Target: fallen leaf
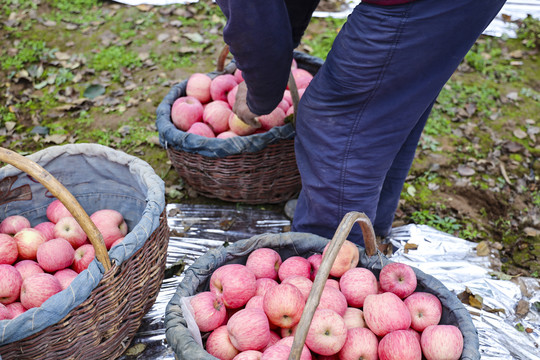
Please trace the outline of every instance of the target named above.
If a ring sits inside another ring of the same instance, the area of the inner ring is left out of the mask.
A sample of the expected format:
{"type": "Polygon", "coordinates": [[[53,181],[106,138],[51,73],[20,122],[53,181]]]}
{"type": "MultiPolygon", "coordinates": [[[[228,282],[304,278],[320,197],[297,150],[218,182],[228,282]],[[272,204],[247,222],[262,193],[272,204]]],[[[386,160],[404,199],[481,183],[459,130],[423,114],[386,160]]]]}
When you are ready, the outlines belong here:
{"type": "Polygon", "coordinates": [[[457,169],[458,173],[462,176],[471,176],[475,174],[475,170],[468,166],[460,164],[457,169]]]}
{"type": "Polygon", "coordinates": [[[71,56],[67,53],[58,51],[54,53],[55,57],[59,60],[69,60],[71,56]]]}
{"type": "Polygon", "coordinates": [[[140,354],[146,349],[146,345],[141,343],[135,344],[137,345],[132,346],[126,350],[125,355],[130,356],[136,356],[140,354]]]}
{"type": "Polygon", "coordinates": [[[414,250],[418,249],[418,245],[413,243],[406,243],[404,247],[404,252],[407,253],[408,253],[409,250],[414,250]]]}
{"type": "Polygon", "coordinates": [[[5,126],[8,132],[14,129],[16,125],[16,122],[9,121],[5,123],[5,126]]]}
{"type": "Polygon", "coordinates": [[[83,96],[90,99],[93,99],[105,93],[105,88],[103,85],[97,84],[93,84],[95,85],[91,85],[84,90],[83,96]]]}
{"type": "Polygon", "coordinates": [[[483,298],[479,295],[470,294],[468,298],[469,302],[469,305],[479,309],[482,309],[483,303],[483,298]]]}
{"type": "Polygon", "coordinates": [[[54,143],[58,145],[64,143],[67,138],[67,135],[55,134],[51,135],[46,135],[43,141],[46,143],[54,143]]]}
{"type": "Polygon", "coordinates": [[[199,43],[200,43],[204,42],[204,38],[198,33],[185,33],[187,34],[183,34],[183,36],[194,42],[199,43]]]}
{"type": "Polygon", "coordinates": [[[519,139],[523,139],[527,137],[527,133],[524,131],[520,129],[517,129],[513,131],[514,136],[518,138],[519,139]]]}
{"type": "Polygon", "coordinates": [[[489,245],[488,245],[487,241],[482,241],[477,245],[476,250],[477,256],[488,256],[490,253],[489,245]]]}

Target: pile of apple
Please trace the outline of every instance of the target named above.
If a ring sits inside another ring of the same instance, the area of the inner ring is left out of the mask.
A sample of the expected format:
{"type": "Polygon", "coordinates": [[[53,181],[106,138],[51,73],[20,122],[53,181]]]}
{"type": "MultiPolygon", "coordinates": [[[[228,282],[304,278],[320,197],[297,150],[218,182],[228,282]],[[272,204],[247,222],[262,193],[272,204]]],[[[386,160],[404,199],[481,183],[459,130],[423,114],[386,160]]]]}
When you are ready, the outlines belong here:
{"type": "MultiPolygon", "coordinates": [[[[174,125],[179,129],[186,132],[212,138],[227,138],[237,136],[243,136],[265,132],[276,126],[281,126],[285,124],[285,118],[294,112],[293,100],[289,89],[285,90],[281,102],[271,113],[258,117],[260,127],[249,126],[239,119],[232,110],[239,83],[244,81],[241,70],[236,69],[233,74],[221,74],[213,78],[204,73],[194,73],[188,79],[186,86],[186,95],[176,99],[171,108],[171,119],[174,125]]],[[[307,71],[297,67],[297,63],[293,60],[291,67],[291,71],[296,83],[300,98],[314,76],[307,71]]]]}
{"type": "MultiPolygon", "coordinates": [[[[463,348],[463,335],[457,326],[440,324],[442,309],[441,301],[431,293],[416,291],[417,279],[412,267],[401,263],[391,263],[383,267],[378,280],[370,270],[357,266],[359,261],[358,247],[349,241],[345,241],[336,258],[310,325],[301,356],[302,360],[316,359],[365,360],[421,360],[423,355],[427,360],[456,360],[460,358],[463,348]]],[[[269,248],[259,248],[250,253],[245,264],[226,264],[218,268],[212,273],[208,291],[200,292],[189,298],[192,314],[201,333],[206,337],[205,350],[210,354],[222,360],[288,360],[295,333],[316,274],[328,245],[322,254],[316,254],[307,258],[295,256],[282,260],[278,252],[269,248]]]]}
{"type": "MultiPolygon", "coordinates": [[[[0,320],[12,319],[31,308],[38,307],[51,296],[67,288],[73,279],[91,263],[95,256],[95,251],[86,234],[65,206],[59,200],[55,200],[47,206],[46,214],[49,221],[40,223],[32,227],[30,222],[26,217],[19,215],[8,216],[0,224],[0,320]]],[[[102,209],[93,213],[90,218],[104,237],[105,246],[109,249],[122,241],[128,230],[127,225],[121,213],[111,209],[102,209]]]]}

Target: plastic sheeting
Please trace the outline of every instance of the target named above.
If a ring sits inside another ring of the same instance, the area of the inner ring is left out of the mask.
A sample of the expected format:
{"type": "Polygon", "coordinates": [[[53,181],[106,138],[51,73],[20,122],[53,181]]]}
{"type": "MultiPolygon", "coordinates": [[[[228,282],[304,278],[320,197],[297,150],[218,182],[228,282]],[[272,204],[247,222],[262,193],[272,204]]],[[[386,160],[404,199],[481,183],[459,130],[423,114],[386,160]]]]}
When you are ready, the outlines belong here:
{"type": "MultiPolygon", "coordinates": [[[[540,360],[540,313],[534,304],[540,301],[540,287],[537,279],[527,278],[508,280],[498,280],[491,276],[490,258],[477,256],[475,249],[477,244],[439,232],[430,227],[421,225],[408,225],[393,229],[391,241],[396,250],[390,260],[409,264],[438,279],[450,290],[456,294],[462,294],[467,288],[475,295],[482,297],[485,308],[479,309],[465,304],[478,331],[482,359],[493,360],[540,360]],[[515,310],[519,300],[526,300],[531,306],[527,315],[519,317],[515,310]],[[405,250],[405,243],[417,244],[417,250],[405,250]],[[518,322],[526,329],[531,329],[532,333],[515,329],[518,322]]],[[[256,207],[167,204],[167,213],[171,233],[167,263],[168,268],[181,261],[188,267],[199,257],[209,250],[220,246],[226,242],[233,242],[267,232],[274,233],[289,231],[291,222],[281,213],[256,207]]],[[[175,360],[173,350],[166,344],[164,315],[166,307],[184,276],[181,274],[164,280],[155,304],[145,317],[141,326],[131,345],[143,344],[144,350],[137,355],[138,360],[155,359],[175,360]]],[[[131,356],[123,356],[122,360],[129,360],[131,356]]]]}

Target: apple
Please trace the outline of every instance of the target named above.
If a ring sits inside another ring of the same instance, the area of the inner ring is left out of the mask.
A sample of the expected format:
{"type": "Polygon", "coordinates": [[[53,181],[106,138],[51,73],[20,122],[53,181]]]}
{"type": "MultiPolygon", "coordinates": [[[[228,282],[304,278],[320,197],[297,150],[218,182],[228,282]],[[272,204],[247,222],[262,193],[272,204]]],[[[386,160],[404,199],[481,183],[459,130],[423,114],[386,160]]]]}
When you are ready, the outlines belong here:
{"type": "Polygon", "coordinates": [[[67,240],[74,250],[85,243],[87,239],[87,235],[74,217],[65,217],[59,219],[55,226],[53,230],[55,238],[61,238],[67,240]]]}
{"type": "Polygon", "coordinates": [[[206,340],[206,344],[205,349],[208,353],[216,357],[221,360],[232,360],[240,351],[234,347],[230,340],[229,335],[227,328],[227,325],[221,325],[221,326],[212,331],[206,340]]]}
{"type": "MultiPolygon", "coordinates": [[[[270,347],[264,351],[261,360],[288,360],[291,350],[291,346],[281,343],[280,344],[276,344],[270,347]]],[[[300,360],[311,360],[312,357],[308,349],[306,353],[303,349],[300,356],[300,360]]]]}
{"type": "Polygon", "coordinates": [[[41,232],[33,228],[25,228],[16,233],[14,237],[17,242],[17,246],[19,255],[19,259],[26,260],[35,260],[38,247],[46,241],[44,237],[41,232]]]}
{"type": "Polygon", "coordinates": [[[331,355],[336,354],[341,350],[347,339],[347,330],[344,319],[336,311],[329,309],[316,309],[313,316],[305,341],[306,346],[312,351],[318,354],[325,355],[331,355]]]}
{"type": "Polygon", "coordinates": [[[7,320],[12,319],[12,317],[11,313],[7,308],[6,306],[0,303],[0,320],[7,320]]]}
{"type": "Polygon", "coordinates": [[[238,84],[244,81],[243,75],[241,70],[237,68],[234,72],[233,74],[238,84]]]}
{"type": "Polygon", "coordinates": [[[121,243],[124,239],[126,237],[120,237],[111,244],[111,248],[112,248],[117,245],[121,243]]]}
{"type": "Polygon", "coordinates": [[[221,297],[226,307],[234,309],[244,306],[251,297],[255,296],[256,292],[256,278],[252,271],[244,265],[240,264],[226,264],[216,269],[212,274],[210,278],[210,291],[214,292],[219,297],[221,297]]]}
{"type": "Polygon", "coordinates": [[[281,255],[276,250],[269,248],[258,248],[251,252],[248,257],[246,261],[246,265],[255,275],[257,279],[262,278],[269,278],[274,280],[278,280],[278,271],[282,263],[281,255]]]}
{"type": "Polygon", "coordinates": [[[396,330],[387,334],[380,340],[378,350],[379,360],[422,360],[422,352],[420,344],[415,336],[410,332],[406,330],[396,330]]]}
{"type": "Polygon", "coordinates": [[[48,205],[46,211],[46,215],[50,222],[56,223],[59,219],[64,217],[73,216],[70,212],[60,200],[56,199],[48,205]]]}
{"type": "Polygon", "coordinates": [[[403,331],[407,331],[414,335],[414,336],[418,341],[420,344],[421,338],[421,334],[417,331],[411,328],[405,330],[403,331]]]}
{"type": "Polygon", "coordinates": [[[94,260],[95,256],[95,250],[92,244],[83,244],[74,251],[73,260],[71,267],[75,272],[80,273],[88,268],[89,264],[94,260]]]}
{"type": "Polygon", "coordinates": [[[348,329],[351,329],[356,327],[365,328],[366,326],[364,319],[363,312],[361,309],[354,307],[348,307],[345,312],[343,316],[345,322],[348,329]]]}
{"type": "Polygon", "coordinates": [[[19,302],[14,302],[6,305],[5,306],[8,310],[10,313],[10,318],[13,319],[15,318],[26,311],[27,309],[19,302]]]}
{"type": "Polygon", "coordinates": [[[311,265],[307,259],[300,256],[291,256],[283,261],[278,271],[278,276],[281,282],[285,279],[290,276],[297,275],[303,276],[309,279],[311,271],[311,265]]]}
{"type": "Polygon", "coordinates": [[[189,133],[210,138],[215,138],[215,135],[212,129],[208,124],[201,122],[197,122],[193,124],[192,124],[190,128],[186,132],[189,133]]]}
{"type": "Polygon", "coordinates": [[[344,294],[339,290],[332,286],[325,286],[322,291],[319,303],[317,307],[319,309],[331,309],[337,312],[340,316],[344,315],[348,306],[347,301],[344,294]]]}
{"type": "Polygon", "coordinates": [[[175,100],[171,108],[171,119],[174,125],[179,129],[183,131],[187,131],[194,123],[201,121],[203,113],[203,106],[200,101],[196,98],[192,96],[184,96],[175,100]]]}
{"type": "Polygon", "coordinates": [[[233,137],[240,136],[232,131],[225,131],[221,133],[219,133],[216,137],[216,138],[223,139],[225,139],[233,137]]]}
{"type": "Polygon", "coordinates": [[[313,281],[322,262],[322,254],[313,254],[307,258],[308,261],[311,265],[311,270],[310,279],[313,281]]]}
{"type": "Polygon", "coordinates": [[[378,288],[377,279],[371,270],[360,267],[356,267],[346,271],[340,278],[339,282],[341,291],[346,297],[348,305],[354,307],[362,307],[366,296],[372,294],[378,294],[378,288]]]}
{"type": "Polygon", "coordinates": [[[292,327],[298,323],[302,314],[305,304],[304,298],[300,290],[296,286],[289,284],[279,284],[269,289],[268,289],[264,296],[263,303],[264,312],[265,312],[271,324],[284,328],[288,328],[292,327]]]}
{"type": "Polygon", "coordinates": [[[288,110],[290,106],[290,105],[287,100],[283,99],[282,99],[278,105],[278,107],[282,109],[284,113],[285,114],[288,110]]]}
{"type": "Polygon", "coordinates": [[[36,256],[39,266],[46,271],[51,273],[68,267],[73,263],[75,251],[70,243],[66,240],[62,238],[56,238],[45,242],[38,247],[36,256]]]}
{"type": "Polygon", "coordinates": [[[293,57],[291,64],[291,70],[294,69],[298,68],[297,62],[293,57]]]}
{"type": "Polygon", "coordinates": [[[404,299],[404,302],[411,314],[411,328],[421,333],[428,325],[438,325],[442,315],[442,305],[438,297],[430,293],[424,292],[415,292],[404,299]]]}
{"type": "Polygon", "coordinates": [[[403,299],[405,298],[414,292],[417,286],[417,278],[412,267],[406,264],[396,262],[385,265],[381,270],[379,277],[379,281],[381,288],[384,292],[391,292],[403,299]]]}
{"type": "Polygon", "coordinates": [[[201,73],[193,73],[188,79],[186,86],[186,95],[196,98],[199,102],[203,104],[207,103],[211,100],[210,89],[210,85],[212,80],[207,74],[201,73]]]}
{"type": "Polygon", "coordinates": [[[69,286],[73,280],[77,277],[78,273],[75,271],[69,268],[64,268],[66,269],[62,269],[55,272],[54,275],[59,281],[63,290],[64,290],[69,287],[69,286]]]}
{"type": "Polygon", "coordinates": [[[286,117],[290,115],[294,114],[295,111],[294,106],[290,106],[287,110],[285,114],[286,117]]]}
{"type": "Polygon", "coordinates": [[[226,308],[222,301],[213,293],[209,291],[203,291],[191,297],[190,302],[193,312],[193,316],[198,327],[201,332],[207,332],[212,331],[224,323],[226,316],[226,308]]]}
{"type": "Polygon", "coordinates": [[[47,241],[52,239],[55,237],[54,234],[54,229],[55,223],[48,221],[40,223],[33,227],[42,233],[47,241]]]}
{"type": "Polygon", "coordinates": [[[261,124],[261,130],[267,131],[274,127],[279,126],[283,126],[285,123],[285,112],[282,107],[277,106],[271,113],[264,115],[259,116],[258,119],[261,124]]]}
{"type": "Polygon", "coordinates": [[[227,328],[230,340],[234,347],[240,351],[253,350],[260,350],[264,348],[270,340],[270,328],[268,319],[263,310],[259,308],[247,308],[240,310],[230,317],[227,323],[227,328]]]}
{"type": "Polygon", "coordinates": [[[115,210],[111,209],[101,209],[93,213],[90,217],[93,222],[101,233],[105,244],[107,249],[110,249],[113,243],[118,239],[125,236],[128,231],[128,227],[121,213],[115,210]]]}
{"type": "Polygon", "coordinates": [[[290,108],[293,104],[293,102],[291,92],[289,89],[286,89],[284,92],[283,97],[282,99],[286,101],[290,108]]]}
{"type": "Polygon", "coordinates": [[[289,276],[282,281],[282,283],[286,283],[291,284],[295,286],[299,289],[303,296],[305,302],[308,299],[313,283],[310,279],[300,275],[291,275],[293,276],[289,276]]]}
{"type": "Polygon", "coordinates": [[[10,235],[1,232],[0,237],[0,264],[6,264],[10,265],[14,263],[18,258],[18,254],[17,241],[10,235]]]}
{"type": "Polygon", "coordinates": [[[411,315],[405,303],[396,295],[390,292],[386,292],[381,294],[374,294],[368,295],[365,299],[363,308],[364,320],[368,328],[370,328],[377,336],[383,336],[393,331],[400,330],[404,330],[409,328],[411,324],[411,315]]]}
{"type": "Polygon", "coordinates": [[[211,81],[210,88],[210,92],[212,100],[218,100],[227,101],[227,94],[238,84],[233,74],[222,74],[217,76],[211,81]]]}
{"type": "Polygon", "coordinates": [[[296,333],[296,329],[297,331],[298,324],[296,324],[296,325],[290,328],[280,328],[280,332],[281,338],[285,338],[289,336],[294,336],[296,333]]]}
{"type": "Polygon", "coordinates": [[[376,335],[369,329],[360,327],[357,327],[347,330],[347,337],[345,343],[339,352],[339,360],[356,360],[360,359],[365,360],[378,360],[378,344],[379,342],[376,335]]]}
{"type": "Polygon", "coordinates": [[[421,335],[420,345],[424,355],[427,360],[455,360],[460,359],[463,349],[463,336],[459,328],[453,325],[430,325],[424,329],[421,335]]]}
{"type": "Polygon", "coordinates": [[[296,85],[298,89],[302,89],[307,88],[307,87],[313,78],[313,75],[306,70],[298,68],[296,68],[291,70],[291,72],[293,76],[296,83],[296,85]]]}
{"type": "Polygon", "coordinates": [[[5,218],[0,224],[0,233],[11,235],[13,235],[25,228],[30,228],[31,225],[29,220],[23,216],[19,215],[13,215],[5,218]]]}
{"type": "Polygon", "coordinates": [[[238,85],[237,85],[231,89],[231,90],[227,95],[227,101],[231,109],[233,108],[236,100],[236,95],[238,91],[238,85]]]}
{"type": "MultiPolygon", "coordinates": [[[[356,244],[348,240],[345,240],[340,248],[333,264],[330,271],[330,275],[339,279],[346,271],[356,267],[359,261],[359,250],[356,244]]],[[[324,256],[330,244],[330,241],[325,247],[323,251],[323,256],[324,256]]]]}
{"type": "Polygon", "coordinates": [[[251,126],[243,122],[236,114],[233,113],[229,115],[228,123],[230,130],[240,136],[244,136],[252,134],[259,128],[260,128],[260,123],[256,126],[251,126]]]}
{"type": "Polygon", "coordinates": [[[260,278],[256,280],[256,295],[259,295],[264,296],[264,295],[268,289],[279,284],[278,283],[277,281],[270,278],[260,278]]]}
{"type": "MultiPolygon", "coordinates": [[[[291,350],[294,339],[294,336],[286,336],[288,337],[284,337],[277,342],[276,345],[283,345],[288,346],[291,350]]],[[[304,344],[300,355],[300,359],[311,359],[312,357],[309,348],[304,344]]]]}
{"type": "Polygon", "coordinates": [[[23,281],[21,274],[17,270],[14,266],[6,264],[0,264],[0,303],[6,305],[15,302],[19,297],[20,292],[23,281]]]}
{"type": "Polygon", "coordinates": [[[22,260],[17,262],[14,265],[15,269],[17,269],[21,275],[23,280],[23,282],[26,278],[35,274],[44,273],[44,271],[35,260],[22,260]]]}
{"type": "Polygon", "coordinates": [[[260,295],[256,295],[249,299],[248,301],[245,305],[245,308],[258,308],[262,310],[264,310],[263,307],[263,302],[264,296],[260,295]]]}
{"type": "Polygon", "coordinates": [[[326,286],[330,286],[335,288],[341,291],[339,281],[335,279],[327,279],[325,285],[326,286]]]}
{"type": "Polygon", "coordinates": [[[54,275],[47,273],[33,275],[25,279],[22,284],[20,292],[20,303],[27,309],[41,306],[45,301],[53,295],[63,290],[62,287],[58,279],[54,275]]]}
{"type": "Polygon", "coordinates": [[[260,351],[264,352],[266,349],[275,344],[280,340],[281,340],[281,336],[275,331],[271,330],[270,333],[270,340],[267,346],[263,349],[260,351]]]}
{"type": "Polygon", "coordinates": [[[255,350],[248,350],[240,353],[233,358],[233,360],[260,360],[262,356],[262,352],[255,350]]]}
{"type": "Polygon", "coordinates": [[[212,129],[213,133],[218,134],[225,131],[229,129],[228,119],[232,111],[227,104],[225,104],[221,101],[215,101],[208,104],[204,109],[202,117],[203,122],[209,126],[212,129]]]}

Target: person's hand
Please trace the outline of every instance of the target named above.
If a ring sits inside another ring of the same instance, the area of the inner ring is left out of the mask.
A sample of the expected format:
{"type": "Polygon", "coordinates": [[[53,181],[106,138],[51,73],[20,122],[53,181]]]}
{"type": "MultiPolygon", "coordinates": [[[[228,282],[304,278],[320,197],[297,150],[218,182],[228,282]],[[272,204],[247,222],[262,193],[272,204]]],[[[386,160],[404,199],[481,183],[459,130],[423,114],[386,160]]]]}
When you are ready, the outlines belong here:
{"type": "Polygon", "coordinates": [[[256,114],[252,113],[247,104],[247,86],[244,80],[238,85],[238,89],[236,95],[235,102],[233,108],[233,112],[245,123],[250,126],[259,128],[261,125],[257,118],[256,114]]]}

